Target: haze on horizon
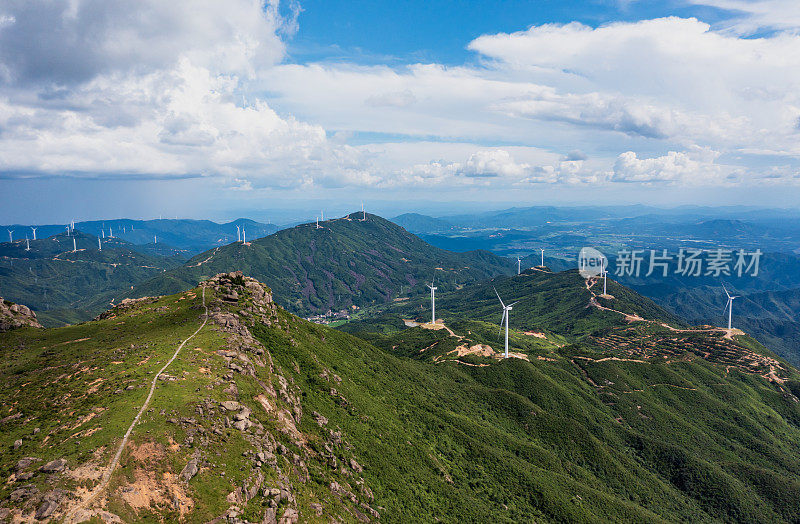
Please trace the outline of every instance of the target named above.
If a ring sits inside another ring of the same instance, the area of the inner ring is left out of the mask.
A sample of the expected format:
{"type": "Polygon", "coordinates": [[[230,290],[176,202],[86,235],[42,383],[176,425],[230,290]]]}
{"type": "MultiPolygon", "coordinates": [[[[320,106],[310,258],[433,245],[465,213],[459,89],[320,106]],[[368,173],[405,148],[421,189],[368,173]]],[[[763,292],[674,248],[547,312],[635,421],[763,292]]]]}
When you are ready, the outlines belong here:
{"type": "Polygon", "coordinates": [[[30,223],[121,217],[265,218],[261,210],[330,206],[347,211],[357,210],[360,200],[376,203],[376,212],[397,213],[399,201],[416,211],[451,212],[462,207],[549,204],[759,205],[797,207],[800,177],[800,5],[791,0],[674,0],[659,2],[573,0],[552,5],[511,0],[501,3],[408,2],[402,9],[390,2],[212,0],[160,2],[10,0],[0,7],[0,221],[30,223]]]}

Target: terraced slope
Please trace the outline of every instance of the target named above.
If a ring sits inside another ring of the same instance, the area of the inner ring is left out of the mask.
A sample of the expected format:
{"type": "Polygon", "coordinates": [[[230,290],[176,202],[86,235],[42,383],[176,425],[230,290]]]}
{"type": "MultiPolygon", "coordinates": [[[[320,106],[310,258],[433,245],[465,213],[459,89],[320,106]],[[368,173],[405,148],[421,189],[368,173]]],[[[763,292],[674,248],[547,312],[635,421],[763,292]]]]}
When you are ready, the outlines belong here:
{"type": "MultiPolygon", "coordinates": [[[[526,336],[541,342],[515,350],[525,357],[504,360],[476,355],[473,364],[457,358],[416,357],[418,341],[412,337],[384,349],[344,333],[297,319],[274,304],[268,288],[239,274],[220,275],[194,289],[166,297],[124,303],[90,323],[47,330],[21,327],[0,337],[0,475],[0,518],[127,521],[342,522],[524,522],[603,521],[626,522],[791,522],[800,519],[796,501],[800,493],[800,374],[781,360],[771,374],[748,364],[753,355],[773,358],[744,335],[663,325],[661,319],[635,319],[587,300],[587,308],[623,319],[570,343],[555,331],[526,336]],[[708,350],[675,354],[682,348],[662,343],[669,336],[708,350]],[[625,342],[653,340],[643,351],[625,342]],[[629,327],[641,333],[621,340],[629,327]]],[[[475,337],[477,343],[497,326],[466,320],[464,325],[437,329],[413,328],[400,333],[432,334],[436,340],[475,337]]],[[[591,295],[594,285],[576,284],[591,295]]]]}

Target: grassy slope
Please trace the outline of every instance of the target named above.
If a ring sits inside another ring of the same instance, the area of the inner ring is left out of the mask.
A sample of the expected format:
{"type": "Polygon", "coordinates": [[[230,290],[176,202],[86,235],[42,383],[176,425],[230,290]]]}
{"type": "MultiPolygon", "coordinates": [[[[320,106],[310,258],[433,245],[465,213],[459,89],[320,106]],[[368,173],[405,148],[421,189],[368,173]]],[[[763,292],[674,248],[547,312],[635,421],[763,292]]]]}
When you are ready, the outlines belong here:
{"type": "Polygon", "coordinates": [[[435,272],[443,290],[511,271],[506,260],[486,252],[453,253],[433,247],[396,225],[369,213],[366,221],[358,221],[361,214],[357,213],[346,219],[325,220],[323,229],[316,229],[314,224],[307,224],[284,230],[254,241],[247,247],[238,242],[198,255],[183,266],[136,287],[131,296],[152,295],[177,292],[193,286],[206,277],[222,272],[241,270],[255,278],[270,282],[279,303],[297,314],[323,313],[328,310],[387,303],[401,294],[419,294],[425,291],[423,282],[431,279],[437,266],[444,270],[435,272]]]}
{"type": "MultiPolygon", "coordinates": [[[[262,410],[253,398],[264,390],[252,376],[234,374],[240,401],[248,405],[269,434],[288,449],[277,460],[295,495],[302,519],[317,519],[310,503],[321,502],[326,515],[353,521],[354,504],[333,494],[330,482],[349,483],[362,501],[365,497],[355,486],[356,472],[343,466],[352,457],[365,467],[362,475],[385,522],[432,521],[651,521],[793,521],[800,518],[795,502],[800,492],[800,406],[789,390],[800,390],[795,371],[783,388],[754,375],[699,359],[677,362],[605,360],[590,345],[562,347],[551,361],[506,360],[487,367],[468,367],[450,361],[437,364],[393,355],[342,332],[308,323],[279,310],[273,326],[255,325],[250,329],[270,353],[277,374],[256,366],[256,377],[278,389],[283,374],[291,392],[301,399],[303,415],[297,423],[309,447],[302,450],[280,430],[279,420],[262,410]],[[296,452],[306,463],[310,478],[302,483],[288,460],[296,452]],[[333,449],[338,466],[323,458],[335,428],[344,442],[333,449]],[[314,421],[314,410],[328,419],[323,428],[314,421]]],[[[182,294],[139,306],[115,318],[52,330],[23,329],[0,339],[3,417],[22,412],[22,417],[1,422],[2,473],[7,477],[20,457],[66,458],[72,469],[79,464],[105,464],[145,395],[144,384],[199,322],[198,297],[182,294]],[[78,423],[99,407],[106,408],[94,418],[78,423]],[[19,437],[24,443],[17,451],[10,446],[19,437]]],[[[229,427],[214,435],[215,415],[196,412],[203,399],[228,399],[225,361],[213,351],[223,345],[222,335],[210,327],[202,331],[167,372],[178,380],[160,383],[152,406],[136,430],[112,483],[108,508],[128,520],[174,519],[177,515],[170,504],[155,502],[152,510],[135,510],[123,501],[120,488],[135,484],[137,469],[145,469],[155,478],[178,473],[196,448],[205,456],[204,469],[182,489],[195,504],[190,521],[206,521],[229,508],[225,495],[252,476],[252,463],[241,455],[253,447],[246,435],[229,427]],[[186,445],[187,426],[168,423],[167,419],[193,416],[208,432],[193,445],[186,445]],[[147,444],[162,452],[147,462],[131,452],[147,444]]],[[[260,519],[268,500],[260,494],[240,507],[245,518],[260,519]]],[[[8,496],[18,483],[0,486],[0,507],[10,504],[8,496]]],[[[47,478],[41,473],[28,482],[50,490],[47,478]]],[[[277,481],[274,469],[262,467],[268,485],[277,481]]],[[[53,482],[71,489],[75,483],[55,475],[53,482]]]]}

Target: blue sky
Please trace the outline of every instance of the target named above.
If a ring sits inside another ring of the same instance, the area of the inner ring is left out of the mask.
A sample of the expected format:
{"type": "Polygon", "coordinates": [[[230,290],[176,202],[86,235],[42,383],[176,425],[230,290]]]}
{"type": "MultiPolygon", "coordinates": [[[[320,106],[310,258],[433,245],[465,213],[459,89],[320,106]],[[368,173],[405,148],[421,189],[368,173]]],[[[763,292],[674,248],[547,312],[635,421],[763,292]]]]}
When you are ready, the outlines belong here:
{"type": "Polygon", "coordinates": [[[116,212],[126,216],[176,216],[228,218],[240,215],[270,216],[270,208],[357,207],[360,200],[379,202],[397,212],[405,205],[419,211],[439,200],[448,210],[473,201],[485,205],[611,202],[615,203],[796,205],[800,196],[800,4],[795,0],[570,1],[428,2],[229,0],[142,0],[132,5],[124,0],[33,0],[0,4],[0,184],[0,222],[32,222],[103,218],[116,212]]]}
{"type": "Polygon", "coordinates": [[[710,23],[725,19],[727,12],[718,8],[666,1],[627,2],[611,1],[502,0],[489,2],[432,0],[399,2],[359,0],[311,0],[302,2],[302,11],[298,16],[298,32],[289,42],[289,59],[300,63],[324,60],[344,60],[362,63],[389,63],[402,64],[414,61],[458,65],[475,59],[475,53],[466,50],[466,44],[481,35],[524,30],[533,25],[579,22],[592,27],[617,21],[633,21],[668,16],[697,17],[710,23]]]}

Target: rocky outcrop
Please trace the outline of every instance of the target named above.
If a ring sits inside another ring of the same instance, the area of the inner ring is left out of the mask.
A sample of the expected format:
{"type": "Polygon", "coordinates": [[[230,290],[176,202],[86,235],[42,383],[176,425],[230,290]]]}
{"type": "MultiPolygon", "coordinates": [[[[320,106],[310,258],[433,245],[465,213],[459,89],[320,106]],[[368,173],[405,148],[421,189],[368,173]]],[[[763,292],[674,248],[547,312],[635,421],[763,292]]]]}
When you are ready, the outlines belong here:
{"type": "Polygon", "coordinates": [[[28,326],[41,328],[42,326],[38,321],[34,312],[26,306],[8,301],[0,298],[0,332],[6,332],[15,329],[28,326]]]}

